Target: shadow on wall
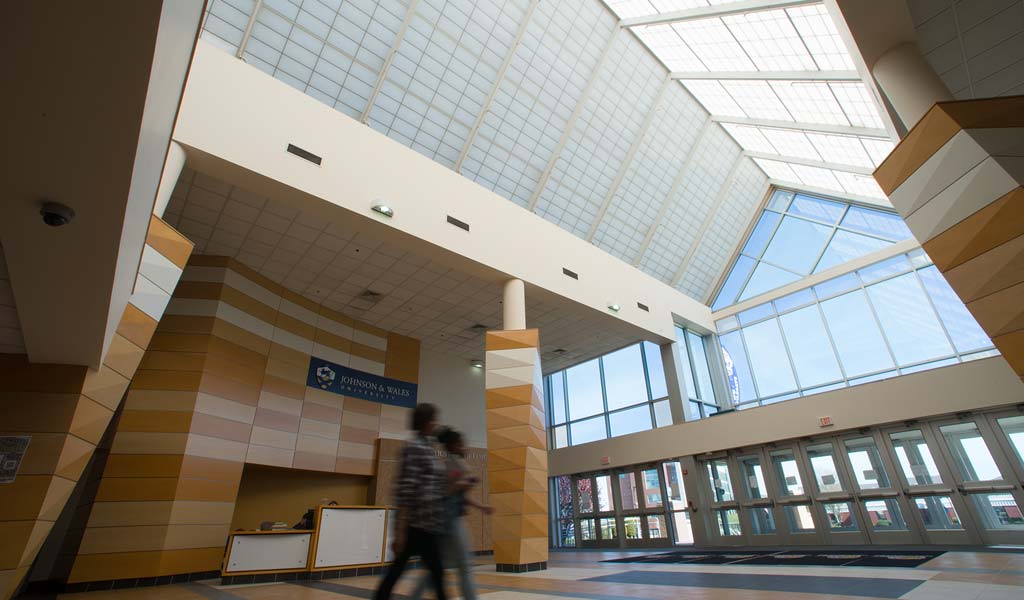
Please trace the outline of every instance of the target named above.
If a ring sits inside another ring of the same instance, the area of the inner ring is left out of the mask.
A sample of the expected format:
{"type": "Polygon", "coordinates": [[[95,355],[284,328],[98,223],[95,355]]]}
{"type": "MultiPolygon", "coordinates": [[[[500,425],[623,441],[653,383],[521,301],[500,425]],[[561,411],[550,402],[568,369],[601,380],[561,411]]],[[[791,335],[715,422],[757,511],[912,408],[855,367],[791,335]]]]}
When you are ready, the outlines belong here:
{"type": "Polygon", "coordinates": [[[364,476],[271,467],[258,465],[246,464],[244,468],[231,524],[231,529],[258,529],[262,521],[279,521],[287,523],[289,527],[297,523],[306,511],[322,503],[324,498],[342,505],[368,505],[368,492],[372,478],[364,476]]]}

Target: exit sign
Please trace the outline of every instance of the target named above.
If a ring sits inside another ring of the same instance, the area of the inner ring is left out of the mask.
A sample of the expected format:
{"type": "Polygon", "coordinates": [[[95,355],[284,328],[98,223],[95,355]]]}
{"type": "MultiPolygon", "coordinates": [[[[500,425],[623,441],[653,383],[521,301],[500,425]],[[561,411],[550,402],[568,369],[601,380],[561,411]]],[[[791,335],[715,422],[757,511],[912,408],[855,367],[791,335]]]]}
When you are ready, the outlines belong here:
{"type": "Polygon", "coordinates": [[[604,456],[600,458],[601,465],[605,465],[606,466],[610,464],[610,457],[606,456],[604,456]]]}
{"type": "Polygon", "coordinates": [[[819,423],[820,427],[828,427],[833,426],[833,422],[831,416],[824,416],[819,418],[819,423]]]}

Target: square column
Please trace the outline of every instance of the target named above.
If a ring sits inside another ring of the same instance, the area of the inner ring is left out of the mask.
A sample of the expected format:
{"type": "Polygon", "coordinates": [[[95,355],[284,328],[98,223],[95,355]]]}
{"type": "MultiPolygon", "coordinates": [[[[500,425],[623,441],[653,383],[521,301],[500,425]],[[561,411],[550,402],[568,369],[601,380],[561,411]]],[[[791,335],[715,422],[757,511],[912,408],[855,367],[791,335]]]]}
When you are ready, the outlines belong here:
{"type": "Polygon", "coordinates": [[[539,350],[539,331],[535,329],[516,330],[488,332],[486,338],[486,385],[489,489],[491,503],[495,510],[492,519],[495,560],[498,572],[520,572],[547,569],[548,546],[547,450],[541,366],[539,350]]]}

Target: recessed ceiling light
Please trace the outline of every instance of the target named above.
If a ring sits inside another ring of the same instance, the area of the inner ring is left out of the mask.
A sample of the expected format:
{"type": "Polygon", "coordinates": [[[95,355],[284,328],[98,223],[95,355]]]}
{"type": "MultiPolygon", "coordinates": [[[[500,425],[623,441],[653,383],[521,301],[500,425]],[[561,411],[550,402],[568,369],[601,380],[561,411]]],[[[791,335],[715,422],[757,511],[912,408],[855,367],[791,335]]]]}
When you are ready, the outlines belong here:
{"type": "Polygon", "coordinates": [[[372,210],[387,217],[392,217],[395,211],[388,205],[384,203],[377,203],[372,206],[372,210]]]}
{"type": "Polygon", "coordinates": [[[474,359],[470,361],[470,363],[472,367],[480,369],[484,368],[485,364],[483,360],[478,359],[474,359]]]}

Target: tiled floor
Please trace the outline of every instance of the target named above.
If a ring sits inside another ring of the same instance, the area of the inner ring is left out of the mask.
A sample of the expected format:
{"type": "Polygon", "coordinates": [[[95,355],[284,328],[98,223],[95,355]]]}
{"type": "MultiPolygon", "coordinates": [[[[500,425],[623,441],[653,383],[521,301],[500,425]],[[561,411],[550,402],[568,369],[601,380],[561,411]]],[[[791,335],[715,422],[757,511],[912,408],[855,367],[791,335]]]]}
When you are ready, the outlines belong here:
{"type": "MultiPolygon", "coordinates": [[[[668,600],[788,600],[894,598],[925,600],[1024,600],[1024,553],[949,552],[913,569],[901,568],[643,564],[605,563],[600,561],[624,556],[614,552],[553,552],[547,571],[523,574],[499,574],[482,558],[475,577],[483,600],[609,600],[618,598],[668,600]]],[[[378,580],[377,576],[324,581],[227,586],[212,581],[156,587],[62,595],[62,600],[349,600],[370,598],[378,580]]],[[[411,571],[397,586],[395,599],[400,600],[412,589],[413,580],[421,571],[411,571]]]]}

